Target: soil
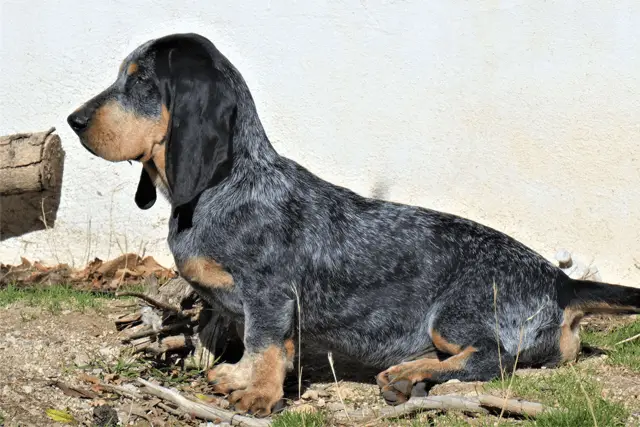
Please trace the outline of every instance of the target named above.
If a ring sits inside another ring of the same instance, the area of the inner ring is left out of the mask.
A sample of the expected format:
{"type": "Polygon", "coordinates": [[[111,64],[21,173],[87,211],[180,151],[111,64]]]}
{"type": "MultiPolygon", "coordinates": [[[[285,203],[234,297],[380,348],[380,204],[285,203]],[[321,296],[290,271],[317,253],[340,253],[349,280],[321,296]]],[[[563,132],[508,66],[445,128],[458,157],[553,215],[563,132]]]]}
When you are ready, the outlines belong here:
{"type": "MultiPolygon", "coordinates": [[[[0,412],[6,426],[47,426],[60,425],[47,416],[47,410],[54,409],[70,413],[79,425],[95,426],[97,413],[114,407],[122,425],[154,426],[161,425],[213,425],[188,417],[172,415],[156,406],[157,402],[133,402],[129,399],[109,393],[87,382],[87,378],[106,378],[125,388],[132,378],[117,378],[108,367],[121,363],[123,348],[113,322],[118,315],[130,312],[131,308],[122,308],[122,301],[109,301],[99,311],[51,313],[44,309],[17,305],[3,310],[0,323],[0,412]],[[56,380],[89,394],[88,398],[68,395],[52,383],[56,380]]],[[[299,385],[296,375],[291,375],[284,386],[290,405],[301,411],[343,407],[343,403],[350,409],[370,408],[375,409],[385,406],[374,380],[376,371],[361,366],[335,355],[336,383],[327,359],[303,360],[302,400],[298,395],[299,385]]],[[[640,376],[625,369],[606,365],[603,355],[595,355],[579,362],[596,366],[597,378],[603,385],[605,397],[622,402],[635,414],[640,414],[640,376]]],[[[456,381],[434,387],[431,391],[432,395],[452,394],[473,395],[482,391],[483,383],[461,383],[456,381]]],[[[193,393],[207,394],[207,387],[202,375],[195,375],[171,386],[193,393]]],[[[544,371],[531,371],[530,375],[545,375],[544,371]]]]}

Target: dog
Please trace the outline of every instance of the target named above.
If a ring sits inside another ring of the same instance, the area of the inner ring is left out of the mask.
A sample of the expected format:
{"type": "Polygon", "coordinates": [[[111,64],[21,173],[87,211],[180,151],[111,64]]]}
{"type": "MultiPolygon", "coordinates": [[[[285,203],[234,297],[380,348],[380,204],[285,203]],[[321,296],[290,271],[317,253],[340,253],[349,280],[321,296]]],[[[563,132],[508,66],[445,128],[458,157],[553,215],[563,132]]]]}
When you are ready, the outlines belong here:
{"type": "Polygon", "coordinates": [[[455,378],[462,381],[489,380],[517,366],[550,368],[575,359],[580,349],[579,322],[586,313],[640,311],[640,289],[572,279],[536,252],[501,232],[457,216],[420,207],[363,197],[326,181],[274,150],[259,119],[254,100],[241,74],[210,40],[198,34],[173,34],[143,43],[124,60],[114,83],[68,116],[68,122],[87,151],[111,162],[139,161],[143,167],[134,199],[138,207],[148,209],[154,205],[158,188],[171,203],[168,242],[178,270],[204,300],[243,327],[244,354],[237,364],[219,364],[206,374],[215,393],[227,394],[236,411],[268,416],[282,395],[285,375],[293,367],[298,325],[301,337],[383,370],[376,378],[384,399],[391,405],[407,401],[416,382],[439,383],[455,378]]]}

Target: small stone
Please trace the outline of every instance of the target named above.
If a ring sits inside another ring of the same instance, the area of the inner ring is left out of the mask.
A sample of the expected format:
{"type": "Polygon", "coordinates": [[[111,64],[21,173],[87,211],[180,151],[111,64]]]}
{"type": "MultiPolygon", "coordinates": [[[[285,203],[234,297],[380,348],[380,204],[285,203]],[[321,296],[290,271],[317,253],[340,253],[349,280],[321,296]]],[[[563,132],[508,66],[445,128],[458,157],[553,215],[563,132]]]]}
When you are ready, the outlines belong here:
{"type": "Polygon", "coordinates": [[[556,253],[555,258],[558,262],[560,268],[565,269],[571,267],[572,263],[571,255],[567,250],[563,249],[561,249],[556,253]]]}
{"type": "Polygon", "coordinates": [[[324,407],[326,403],[325,400],[326,399],[321,398],[317,401],[316,406],[320,408],[324,407]]]}
{"type": "Polygon", "coordinates": [[[319,397],[318,391],[310,389],[306,391],[305,392],[301,397],[306,400],[317,400],[319,397]]]}
{"type": "Polygon", "coordinates": [[[103,347],[98,350],[98,352],[106,361],[110,361],[116,358],[119,352],[117,348],[109,347],[103,347]]]}
{"type": "Polygon", "coordinates": [[[25,394],[31,394],[33,391],[33,387],[29,386],[24,386],[23,385],[22,390],[25,394]]]}
{"type": "Polygon", "coordinates": [[[306,403],[296,406],[294,406],[288,409],[288,412],[299,413],[305,413],[309,414],[317,412],[317,408],[310,404],[306,403]]]}
{"type": "Polygon", "coordinates": [[[344,399],[351,399],[355,396],[352,390],[344,386],[338,386],[333,389],[335,396],[344,399]]]}
{"type": "Polygon", "coordinates": [[[446,383],[452,384],[455,383],[460,383],[461,381],[457,379],[450,379],[452,380],[448,380],[446,383]]]}
{"type": "Polygon", "coordinates": [[[89,356],[84,353],[80,353],[75,355],[74,359],[74,363],[78,366],[84,366],[89,365],[90,361],[91,361],[89,356]]]}

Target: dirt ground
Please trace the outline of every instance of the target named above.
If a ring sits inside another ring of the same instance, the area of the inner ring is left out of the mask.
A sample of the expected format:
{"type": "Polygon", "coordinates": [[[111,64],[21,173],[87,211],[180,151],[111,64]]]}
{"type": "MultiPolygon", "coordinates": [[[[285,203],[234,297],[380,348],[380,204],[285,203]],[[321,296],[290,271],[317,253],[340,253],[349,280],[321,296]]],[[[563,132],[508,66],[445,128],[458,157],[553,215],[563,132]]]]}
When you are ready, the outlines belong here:
{"type": "MultiPolygon", "coordinates": [[[[126,388],[133,381],[136,374],[128,369],[121,356],[122,347],[113,321],[117,316],[131,310],[122,307],[122,301],[110,301],[98,310],[88,310],[84,312],[64,311],[55,315],[42,308],[17,305],[2,310],[0,317],[0,412],[6,426],[41,426],[60,425],[47,416],[47,410],[54,409],[70,413],[79,425],[94,425],[94,409],[105,404],[116,408],[121,425],[208,425],[199,420],[170,415],[160,410],[146,411],[130,400],[119,396],[97,393],[91,398],[69,396],[51,382],[60,381],[68,386],[91,391],[91,385],[85,379],[109,376],[114,383],[126,388]]],[[[311,407],[318,409],[342,407],[343,402],[350,409],[378,409],[385,406],[373,381],[375,373],[336,359],[336,375],[339,381],[337,386],[328,362],[308,366],[303,362],[303,390],[307,399],[298,400],[298,382],[294,375],[286,383],[286,394],[300,410],[311,407]]],[[[635,422],[640,411],[640,375],[604,364],[603,357],[595,355],[580,362],[594,366],[607,398],[624,403],[632,413],[629,423],[635,422]]],[[[430,394],[451,394],[474,395],[482,389],[483,384],[451,382],[434,388],[430,394]]],[[[185,386],[196,392],[207,394],[204,378],[200,375],[177,381],[174,385],[179,388],[185,386]]],[[[533,371],[530,375],[545,375],[545,371],[533,371]]]]}

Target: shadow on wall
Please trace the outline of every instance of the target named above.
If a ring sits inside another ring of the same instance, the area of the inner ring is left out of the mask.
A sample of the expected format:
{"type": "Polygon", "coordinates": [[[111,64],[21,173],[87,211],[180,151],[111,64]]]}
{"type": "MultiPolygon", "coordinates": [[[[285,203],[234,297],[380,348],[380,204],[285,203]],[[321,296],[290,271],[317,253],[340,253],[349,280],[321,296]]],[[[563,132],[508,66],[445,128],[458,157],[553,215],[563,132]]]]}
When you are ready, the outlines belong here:
{"type": "Polygon", "coordinates": [[[0,241],[34,231],[46,229],[54,226],[59,206],[64,165],[64,154],[59,136],[53,133],[56,128],[52,128],[45,132],[18,134],[0,137],[0,241]]]}

